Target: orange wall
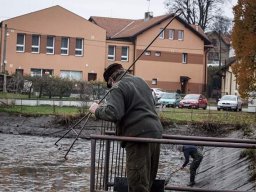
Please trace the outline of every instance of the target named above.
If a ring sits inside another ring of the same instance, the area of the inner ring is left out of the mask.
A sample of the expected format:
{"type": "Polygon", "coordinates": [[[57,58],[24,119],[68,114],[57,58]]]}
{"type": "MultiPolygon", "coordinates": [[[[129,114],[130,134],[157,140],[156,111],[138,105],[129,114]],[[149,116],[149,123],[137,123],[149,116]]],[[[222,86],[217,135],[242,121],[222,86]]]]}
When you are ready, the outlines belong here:
{"type": "MultiPolygon", "coordinates": [[[[176,20],[174,20],[166,29],[173,29],[184,30],[184,41],[176,40],[163,39],[157,38],[156,40],[148,50],[153,51],[168,52],[171,54],[180,54],[180,58],[182,53],[187,53],[189,58],[190,54],[195,55],[201,58],[201,61],[196,64],[189,63],[183,64],[180,62],[174,62],[146,60],[147,56],[143,56],[136,64],[135,69],[135,74],[144,78],[148,82],[151,87],[161,87],[165,89],[169,89],[173,90],[175,86],[178,87],[174,90],[180,89],[180,76],[187,76],[191,78],[188,83],[188,88],[191,83],[191,92],[202,92],[202,87],[205,82],[205,72],[204,49],[204,41],[201,39],[191,31],[186,28],[183,24],[176,20]],[[150,81],[151,82],[154,77],[158,80],[158,85],[151,85],[150,81]],[[198,85],[200,86],[193,86],[198,85]]],[[[168,21],[166,21],[145,32],[137,37],[136,46],[136,50],[143,50],[152,40],[160,31],[160,28],[164,28],[168,21]]]]}
{"type": "Polygon", "coordinates": [[[108,65],[114,62],[117,62],[123,65],[124,68],[126,69],[133,63],[134,59],[134,46],[132,42],[119,41],[115,41],[109,40],[107,41],[106,52],[106,57],[105,57],[107,65],[108,65]],[[116,60],[114,61],[108,60],[108,46],[111,45],[118,47],[127,46],[129,47],[129,56],[128,61],[124,61],[116,60]]]}
{"type": "Polygon", "coordinates": [[[4,21],[3,27],[5,23],[8,25],[7,50],[6,58],[7,62],[6,70],[11,74],[15,72],[15,70],[19,68],[24,69],[24,74],[30,74],[30,68],[54,69],[54,75],[59,75],[60,70],[64,70],[83,71],[83,80],[87,80],[88,73],[97,73],[98,80],[103,80],[102,75],[104,68],[102,67],[105,63],[106,47],[106,31],[83,18],[69,11],[58,6],[49,8],[4,21]],[[39,54],[24,52],[26,53],[20,53],[16,52],[16,43],[17,33],[63,36],[77,38],[84,38],[84,55],[79,57],[77,56],[65,56],[54,54],[56,55],[39,54]]]}

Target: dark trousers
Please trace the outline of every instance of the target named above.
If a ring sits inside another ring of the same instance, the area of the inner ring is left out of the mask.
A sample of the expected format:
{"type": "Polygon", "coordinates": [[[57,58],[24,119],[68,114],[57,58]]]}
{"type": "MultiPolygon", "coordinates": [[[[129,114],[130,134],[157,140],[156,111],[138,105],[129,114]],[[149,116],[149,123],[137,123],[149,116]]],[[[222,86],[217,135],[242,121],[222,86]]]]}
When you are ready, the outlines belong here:
{"type": "Polygon", "coordinates": [[[196,171],[198,168],[203,158],[203,155],[200,153],[198,152],[194,155],[195,157],[192,162],[190,166],[190,182],[195,182],[196,171]]]}
{"type": "Polygon", "coordinates": [[[129,190],[129,192],[150,192],[151,187],[156,177],[157,173],[160,153],[160,144],[154,143],[145,143],[142,142],[138,143],[127,143],[125,148],[126,150],[126,163],[127,175],[129,190]]]}

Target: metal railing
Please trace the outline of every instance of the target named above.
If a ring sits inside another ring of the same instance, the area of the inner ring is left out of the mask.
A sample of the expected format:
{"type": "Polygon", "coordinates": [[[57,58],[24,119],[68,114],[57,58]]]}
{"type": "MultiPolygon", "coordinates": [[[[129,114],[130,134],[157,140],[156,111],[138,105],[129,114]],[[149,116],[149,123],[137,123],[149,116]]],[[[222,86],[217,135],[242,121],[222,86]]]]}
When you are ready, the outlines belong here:
{"type": "MultiPolygon", "coordinates": [[[[205,137],[182,136],[174,135],[163,135],[163,139],[143,138],[113,136],[113,130],[109,131],[106,130],[105,134],[111,134],[109,135],[91,135],[91,162],[90,185],[90,192],[101,191],[113,191],[114,179],[116,177],[126,177],[125,168],[125,150],[121,148],[118,142],[122,141],[129,142],[147,142],[151,143],[172,144],[176,145],[179,144],[191,144],[199,146],[211,146],[215,147],[238,148],[243,148],[256,149],[256,141],[254,140],[244,139],[246,140],[240,139],[223,138],[205,137]],[[96,151],[100,151],[97,153],[96,151]]],[[[219,190],[198,188],[192,187],[194,188],[187,187],[166,185],[165,189],[169,190],[184,191],[196,191],[227,192],[239,192],[232,190],[219,190]]]]}

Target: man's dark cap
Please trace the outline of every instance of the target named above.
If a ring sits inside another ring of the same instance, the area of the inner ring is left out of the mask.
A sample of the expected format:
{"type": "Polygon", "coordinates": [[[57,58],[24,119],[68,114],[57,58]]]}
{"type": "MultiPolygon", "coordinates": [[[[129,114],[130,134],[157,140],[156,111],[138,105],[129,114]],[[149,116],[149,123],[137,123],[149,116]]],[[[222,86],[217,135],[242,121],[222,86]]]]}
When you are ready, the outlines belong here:
{"type": "Polygon", "coordinates": [[[112,64],[111,64],[106,68],[104,73],[103,76],[105,81],[108,82],[109,79],[114,72],[120,69],[123,69],[122,65],[118,63],[114,63],[112,64]]]}

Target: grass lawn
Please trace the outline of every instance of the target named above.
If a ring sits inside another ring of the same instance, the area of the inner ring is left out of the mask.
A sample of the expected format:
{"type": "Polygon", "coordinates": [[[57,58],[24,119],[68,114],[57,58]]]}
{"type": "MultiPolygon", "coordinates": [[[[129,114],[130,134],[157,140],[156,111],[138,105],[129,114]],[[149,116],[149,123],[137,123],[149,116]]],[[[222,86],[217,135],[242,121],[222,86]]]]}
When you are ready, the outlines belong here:
{"type": "Polygon", "coordinates": [[[255,113],[242,112],[224,111],[207,110],[195,109],[185,109],[171,108],[167,108],[162,112],[160,112],[160,116],[162,117],[170,120],[177,123],[182,122],[208,122],[226,124],[256,124],[256,117],[255,113]]]}
{"type": "MultiPolygon", "coordinates": [[[[208,122],[224,124],[256,124],[256,117],[255,113],[242,112],[224,111],[207,110],[197,109],[189,109],[169,108],[165,108],[163,112],[159,112],[160,118],[177,123],[201,122],[208,122]]],[[[77,115],[82,113],[85,114],[88,112],[88,108],[72,107],[64,107],[44,105],[38,106],[6,106],[2,105],[0,108],[0,112],[18,113],[22,114],[33,115],[77,115]]]]}
{"type": "Polygon", "coordinates": [[[82,110],[84,114],[85,113],[87,112],[87,109],[83,109],[79,107],[61,107],[55,106],[55,107],[46,105],[48,106],[14,106],[0,107],[0,112],[20,113],[22,114],[33,115],[74,115],[79,114],[82,110]]]}

